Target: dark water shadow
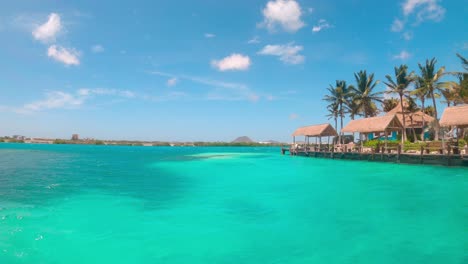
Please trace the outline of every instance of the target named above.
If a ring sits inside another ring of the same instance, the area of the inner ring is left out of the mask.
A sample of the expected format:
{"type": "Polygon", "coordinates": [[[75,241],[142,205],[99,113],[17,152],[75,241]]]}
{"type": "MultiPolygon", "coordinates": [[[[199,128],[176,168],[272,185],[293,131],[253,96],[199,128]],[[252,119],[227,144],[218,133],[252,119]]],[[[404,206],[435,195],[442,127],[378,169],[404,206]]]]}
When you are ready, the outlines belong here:
{"type": "Polygon", "coordinates": [[[137,151],[126,149],[114,149],[76,148],[65,148],[41,150],[33,149],[0,149],[0,196],[2,201],[37,206],[47,204],[54,200],[60,199],[90,190],[98,190],[112,195],[129,196],[143,200],[144,206],[150,208],[157,208],[182,198],[185,192],[194,183],[182,174],[175,174],[161,168],[147,165],[166,159],[159,151],[137,151]]]}

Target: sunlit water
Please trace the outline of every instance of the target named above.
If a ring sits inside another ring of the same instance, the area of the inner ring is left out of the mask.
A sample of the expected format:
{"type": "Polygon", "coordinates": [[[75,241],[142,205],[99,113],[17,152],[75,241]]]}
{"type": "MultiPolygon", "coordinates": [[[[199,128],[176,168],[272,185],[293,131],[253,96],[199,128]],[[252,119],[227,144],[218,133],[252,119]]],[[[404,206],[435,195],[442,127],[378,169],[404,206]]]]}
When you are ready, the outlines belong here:
{"type": "Polygon", "coordinates": [[[184,148],[0,144],[0,263],[426,263],[468,263],[468,169],[454,168],[404,165],[281,156],[278,148],[184,148]]]}

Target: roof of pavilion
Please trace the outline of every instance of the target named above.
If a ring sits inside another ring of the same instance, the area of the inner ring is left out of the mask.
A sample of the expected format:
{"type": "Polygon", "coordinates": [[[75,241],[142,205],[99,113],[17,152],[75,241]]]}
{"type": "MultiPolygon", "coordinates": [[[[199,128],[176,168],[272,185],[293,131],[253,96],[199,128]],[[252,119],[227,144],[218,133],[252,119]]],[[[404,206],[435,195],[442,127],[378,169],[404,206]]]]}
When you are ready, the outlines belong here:
{"type": "MultiPolygon", "coordinates": [[[[405,109],[404,114],[405,112],[405,124],[407,128],[412,128],[410,127],[419,128],[423,127],[423,123],[427,124],[433,122],[435,118],[421,111],[411,112],[405,109]]],[[[400,103],[398,103],[398,105],[393,109],[389,111],[386,115],[396,115],[401,123],[403,124],[403,111],[400,103]]],[[[405,100],[404,103],[404,108],[406,108],[408,104],[405,100]]]]}
{"type": "Polygon", "coordinates": [[[313,137],[332,136],[336,136],[338,135],[335,129],[330,124],[326,123],[327,124],[314,125],[301,127],[296,130],[292,135],[293,136],[304,136],[313,137]]]}
{"type": "Polygon", "coordinates": [[[367,118],[355,120],[351,120],[342,130],[342,132],[346,132],[355,133],[353,132],[366,133],[381,132],[388,131],[401,130],[403,127],[400,121],[395,114],[393,115],[388,115],[376,117],[367,118]]]}
{"type": "Polygon", "coordinates": [[[456,126],[463,127],[468,126],[468,105],[460,105],[462,106],[447,107],[443,113],[440,121],[440,125],[444,127],[452,126],[456,126]]]}

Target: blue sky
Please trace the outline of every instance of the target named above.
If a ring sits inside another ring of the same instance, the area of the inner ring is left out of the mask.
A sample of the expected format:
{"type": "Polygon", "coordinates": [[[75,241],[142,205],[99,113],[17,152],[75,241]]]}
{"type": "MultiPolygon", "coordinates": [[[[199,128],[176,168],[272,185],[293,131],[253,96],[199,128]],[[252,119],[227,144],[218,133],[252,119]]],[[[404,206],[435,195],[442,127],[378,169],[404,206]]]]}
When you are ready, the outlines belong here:
{"type": "MultiPolygon", "coordinates": [[[[455,53],[468,54],[468,3],[464,1],[411,0],[389,1],[356,0],[348,1],[253,0],[249,1],[132,1],[116,3],[112,1],[4,1],[0,10],[0,92],[0,135],[22,134],[33,137],[67,138],[77,132],[83,137],[108,139],[229,141],[246,134],[255,140],[290,140],[289,134],[298,126],[327,122],[326,105],[322,99],[329,85],[341,78],[353,84],[353,73],[363,69],[375,73],[380,80],[393,72],[393,67],[402,63],[408,64],[411,70],[417,70],[417,63],[433,57],[438,58],[438,66],[446,66],[448,70],[462,70],[455,53]]],[[[378,89],[386,90],[382,83],[378,89]]]]}

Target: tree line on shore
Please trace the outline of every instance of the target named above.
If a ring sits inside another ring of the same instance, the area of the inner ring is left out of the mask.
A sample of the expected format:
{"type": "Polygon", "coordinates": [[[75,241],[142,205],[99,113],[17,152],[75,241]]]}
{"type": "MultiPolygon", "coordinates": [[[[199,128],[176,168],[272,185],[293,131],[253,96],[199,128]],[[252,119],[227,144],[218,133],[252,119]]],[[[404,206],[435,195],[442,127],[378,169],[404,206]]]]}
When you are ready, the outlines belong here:
{"type": "MultiPolygon", "coordinates": [[[[423,64],[418,63],[418,72],[409,71],[408,66],[404,64],[394,67],[394,75],[386,75],[383,83],[387,86],[387,91],[377,91],[377,87],[380,81],[375,79],[374,73],[368,74],[366,70],[362,70],[354,74],[355,84],[350,86],[345,80],[336,80],[335,85],[331,85],[327,88],[328,94],[322,99],[328,102],[327,109],[328,113],[327,117],[334,120],[335,129],[342,135],[343,121],[346,114],[353,121],[357,116],[366,118],[376,116],[382,111],[387,112],[400,105],[402,112],[403,128],[402,138],[406,141],[407,137],[406,132],[407,125],[405,115],[420,111],[434,117],[434,124],[426,124],[423,117],[423,128],[429,125],[434,132],[434,139],[438,141],[439,131],[437,100],[449,107],[468,103],[468,59],[459,54],[455,54],[460,60],[463,68],[463,72],[447,72],[444,66],[437,68],[437,62],[436,58],[428,59],[423,64]],[[384,94],[394,94],[397,98],[384,99],[384,94]],[[445,76],[452,76],[455,80],[443,81],[445,76]],[[340,129],[338,129],[338,119],[340,123],[340,129]],[[379,103],[382,107],[378,108],[379,103]]],[[[422,128],[421,139],[424,139],[424,130],[422,128]]]]}

